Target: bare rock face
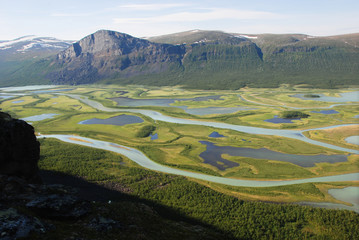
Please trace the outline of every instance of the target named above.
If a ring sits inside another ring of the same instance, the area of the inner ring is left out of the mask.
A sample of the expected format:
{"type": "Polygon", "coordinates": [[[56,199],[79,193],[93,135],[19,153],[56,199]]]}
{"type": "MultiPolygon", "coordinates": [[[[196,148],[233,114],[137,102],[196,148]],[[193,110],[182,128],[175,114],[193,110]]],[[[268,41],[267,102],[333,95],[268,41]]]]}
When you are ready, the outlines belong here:
{"type": "Polygon", "coordinates": [[[37,164],[40,156],[40,145],[34,133],[34,128],[23,120],[14,119],[8,114],[0,111],[0,174],[7,175],[12,175],[24,178],[30,181],[39,181],[37,164]]]}
{"type": "Polygon", "coordinates": [[[166,44],[154,43],[144,39],[136,38],[126,34],[112,31],[102,30],[88,36],[75,43],[67,49],[59,53],[54,63],[56,66],[60,67],[60,71],[51,73],[49,77],[55,84],[74,84],[91,83],[103,78],[124,77],[160,73],[168,71],[173,66],[181,65],[181,61],[186,51],[184,46],[166,44]]]}

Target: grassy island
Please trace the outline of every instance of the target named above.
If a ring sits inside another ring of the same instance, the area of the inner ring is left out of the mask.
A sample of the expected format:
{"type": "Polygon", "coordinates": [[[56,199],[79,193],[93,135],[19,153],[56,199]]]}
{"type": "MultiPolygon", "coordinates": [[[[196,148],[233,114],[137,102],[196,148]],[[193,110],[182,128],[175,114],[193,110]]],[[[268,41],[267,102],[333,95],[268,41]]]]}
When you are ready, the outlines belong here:
{"type": "Polygon", "coordinates": [[[320,96],[316,94],[305,94],[304,97],[309,98],[320,98],[320,96]]]}

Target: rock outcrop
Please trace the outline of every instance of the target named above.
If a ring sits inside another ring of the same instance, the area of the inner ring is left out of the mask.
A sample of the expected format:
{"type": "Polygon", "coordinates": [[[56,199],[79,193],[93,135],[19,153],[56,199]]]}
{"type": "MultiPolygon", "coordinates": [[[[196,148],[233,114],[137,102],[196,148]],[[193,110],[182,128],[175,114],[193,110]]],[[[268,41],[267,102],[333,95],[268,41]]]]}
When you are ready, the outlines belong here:
{"type": "Polygon", "coordinates": [[[54,64],[61,66],[61,70],[52,74],[51,79],[58,84],[69,84],[90,83],[105,78],[112,78],[115,76],[124,76],[129,77],[137,75],[143,75],[168,71],[171,66],[180,64],[182,58],[185,53],[185,48],[182,46],[154,43],[144,39],[136,38],[126,34],[112,31],[101,30],[88,36],[75,43],[66,50],[59,53],[54,64]]]}
{"type": "Polygon", "coordinates": [[[24,178],[30,181],[39,181],[38,172],[38,162],[40,154],[40,145],[34,133],[34,128],[23,120],[14,119],[8,114],[0,111],[0,174],[9,175],[13,175],[24,178]]]}

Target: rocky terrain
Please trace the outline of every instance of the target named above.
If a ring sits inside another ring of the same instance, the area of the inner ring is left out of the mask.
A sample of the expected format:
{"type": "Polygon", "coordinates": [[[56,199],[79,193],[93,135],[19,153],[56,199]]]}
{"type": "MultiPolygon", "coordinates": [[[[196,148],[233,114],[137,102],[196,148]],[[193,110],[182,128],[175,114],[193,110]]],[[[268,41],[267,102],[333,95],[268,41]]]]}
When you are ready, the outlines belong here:
{"type": "Polygon", "coordinates": [[[101,30],[84,38],[56,56],[56,63],[64,67],[58,73],[51,75],[54,83],[61,84],[69,84],[91,83],[107,77],[112,78],[117,75],[127,77],[138,75],[153,74],[168,71],[172,65],[179,65],[182,58],[185,53],[184,47],[165,44],[154,43],[143,39],[135,38],[129,35],[112,31],[101,30]]]}

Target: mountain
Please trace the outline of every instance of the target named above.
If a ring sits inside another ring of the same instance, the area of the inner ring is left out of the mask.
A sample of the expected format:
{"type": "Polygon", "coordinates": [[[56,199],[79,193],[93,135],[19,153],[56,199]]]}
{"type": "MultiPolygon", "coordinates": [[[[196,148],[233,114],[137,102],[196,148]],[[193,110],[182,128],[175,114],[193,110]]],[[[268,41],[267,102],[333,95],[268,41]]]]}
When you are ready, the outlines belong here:
{"type": "MultiPolygon", "coordinates": [[[[260,49],[253,42],[227,34],[216,34],[208,41],[200,41],[189,44],[179,44],[157,43],[147,40],[132,37],[126,34],[111,31],[101,30],[75,43],[68,49],[58,54],[53,64],[60,70],[52,72],[49,76],[54,84],[74,84],[91,83],[100,81],[108,83],[160,85],[186,85],[197,88],[209,87],[217,89],[218,81],[207,84],[208,74],[217,77],[224,71],[231,75],[239,68],[246,73],[262,62],[260,49]]],[[[233,85],[236,89],[244,85],[240,82],[233,85]]],[[[226,88],[230,87],[228,82],[227,85],[222,87],[226,88]]],[[[229,82],[233,81],[232,77],[229,82]]]]}
{"type": "Polygon", "coordinates": [[[68,48],[46,58],[41,58],[29,65],[5,75],[4,69],[0,69],[0,85],[12,83],[24,82],[23,76],[38,83],[69,84],[100,83],[127,84],[160,85],[181,85],[191,88],[214,89],[237,89],[245,86],[258,87],[276,87],[283,83],[290,84],[303,84],[314,87],[329,88],[341,86],[357,85],[359,78],[359,34],[352,34],[324,37],[316,37],[303,34],[252,34],[226,33],[218,31],[206,31],[196,30],[142,39],[114,31],[100,30],[72,44],[68,48]]]}
{"type": "Polygon", "coordinates": [[[246,40],[246,37],[243,37],[240,35],[237,36],[233,34],[216,31],[191,30],[193,31],[189,31],[171,34],[146,38],[150,41],[160,43],[175,44],[173,45],[184,44],[211,43],[222,44],[231,44],[236,43],[238,39],[246,40]]]}
{"type": "Polygon", "coordinates": [[[75,43],[66,50],[59,53],[56,58],[55,64],[60,67],[60,71],[54,72],[50,75],[54,84],[72,84],[91,83],[99,80],[108,78],[117,79],[127,79],[135,76],[155,74],[169,72],[172,68],[177,69],[181,64],[181,60],[185,52],[184,46],[178,46],[167,44],[160,44],[151,42],[147,40],[136,38],[126,34],[112,31],[100,30],[95,33],[90,35],[75,43]]]}
{"type": "Polygon", "coordinates": [[[0,41],[0,84],[3,86],[8,86],[30,84],[45,83],[49,81],[44,78],[43,71],[39,71],[39,66],[44,59],[50,56],[54,56],[59,52],[66,49],[71,45],[73,41],[66,41],[48,37],[40,37],[32,35],[33,36],[26,36],[8,41],[0,41]],[[38,82],[40,78],[42,81],[38,82]]]}
{"type": "Polygon", "coordinates": [[[25,36],[13,40],[7,41],[0,41],[0,60],[4,60],[5,56],[7,60],[14,59],[25,58],[29,58],[34,57],[32,58],[42,57],[55,54],[62,50],[67,49],[72,43],[72,41],[68,41],[60,40],[55,38],[47,37],[39,37],[33,35],[29,36],[25,36]]]}

